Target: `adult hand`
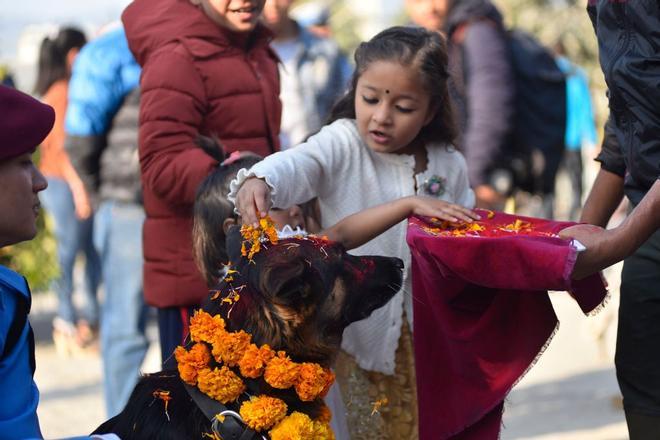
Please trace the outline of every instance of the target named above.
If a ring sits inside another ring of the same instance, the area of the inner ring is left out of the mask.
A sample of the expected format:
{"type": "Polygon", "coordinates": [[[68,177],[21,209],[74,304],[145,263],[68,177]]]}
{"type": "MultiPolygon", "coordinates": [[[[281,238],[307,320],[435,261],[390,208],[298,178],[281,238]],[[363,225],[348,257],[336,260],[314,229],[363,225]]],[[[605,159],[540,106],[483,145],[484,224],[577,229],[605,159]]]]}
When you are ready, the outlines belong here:
{"type": "Polygon", "coordinates": [[[493,210],[501,210],[505,202],[505,197],[496,191],[493,187],[489,185],[484,184],[476,187],[474,189],[476,200],[476,207],[493,210]]]}
{"type": "Polygon", "coordinates": [[[559,232],[560,237],[568,239],[575,239],[585,246],[586,250],[579,253],[571,277],[578,280],[601,270],[616,262],[617,256],[610,255],[607,249],[606,243],[612,231],[608,231],[598,226],[586,224],[579,224],[567,228],[559,232]]]}
{"type": "Polygon", "coordinates": [[[415,196],[410,198],[412,214],[427,217],[432,217],[452,222],[456,222],[462,220],[468,223],[481,218],[477,213],[460,205],[454,204],[434,198],[421,196],[415,196]]]}
{"type": "Polygon", "coordinates": [[[256,227],[259,225],[259,219],[267,214],[272,204],[269,186],[262,179],[251,177],[245,181],[237,193],[235,203],[244,224],[251,224],[256,227]]]}

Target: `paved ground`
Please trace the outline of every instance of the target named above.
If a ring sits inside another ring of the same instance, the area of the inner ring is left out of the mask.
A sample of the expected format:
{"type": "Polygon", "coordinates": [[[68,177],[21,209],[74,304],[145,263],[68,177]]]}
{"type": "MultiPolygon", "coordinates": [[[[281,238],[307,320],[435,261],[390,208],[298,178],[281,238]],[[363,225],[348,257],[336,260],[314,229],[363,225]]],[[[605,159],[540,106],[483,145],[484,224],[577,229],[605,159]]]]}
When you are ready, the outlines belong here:
{"type": "MultiPolygon", "coordinates": [[[[615,405],[618,392],[612,362],[613,333],[612,326],[617,304],[616,297],[600,315],[588,318],[583,316],[574,302],[564,293],[553,293],[552,298],[561,326],[552,343],[536,365],[513,391],[508,400],[504,420],[503,440],[622,440],[627,438],[623,412],[615,405]],[[605,335],[597,341],[596,335],[605,335]]],[[[37,338],[37,382],[41,391],[39,414],[44,435],[51,439],[88,433],[105,420],[101,389],[101,366],[98,356],[83,355],[72,358],[62,358],[57,355],[50,336],[50,325],[55,307],[55,298],[50,294],[40,294],[35,297],[31,318],[37,338]]],[[[145,371],[157,370],[159,356],[157,343],[153,341],[144,366],[145,371]]],[[[151,324],[149,334],[152,341],[156,339],[155,327],[151,324]]],[[[617,278],[610,275],[612,282],[617,278]]]]}

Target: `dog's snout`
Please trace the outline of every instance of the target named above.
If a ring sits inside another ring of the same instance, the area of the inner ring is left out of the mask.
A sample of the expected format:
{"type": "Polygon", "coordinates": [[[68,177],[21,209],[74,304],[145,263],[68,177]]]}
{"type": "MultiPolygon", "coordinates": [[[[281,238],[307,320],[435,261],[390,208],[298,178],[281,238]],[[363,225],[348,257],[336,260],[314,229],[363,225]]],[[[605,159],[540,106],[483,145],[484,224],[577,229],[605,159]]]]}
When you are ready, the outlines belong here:
{"type": "Polygon", "coordinates": [[[402,270],[404,268],[404,264],[402,260],[398,258],[394,258],[394,263],[396,267],[397,268],[402,270]]]}

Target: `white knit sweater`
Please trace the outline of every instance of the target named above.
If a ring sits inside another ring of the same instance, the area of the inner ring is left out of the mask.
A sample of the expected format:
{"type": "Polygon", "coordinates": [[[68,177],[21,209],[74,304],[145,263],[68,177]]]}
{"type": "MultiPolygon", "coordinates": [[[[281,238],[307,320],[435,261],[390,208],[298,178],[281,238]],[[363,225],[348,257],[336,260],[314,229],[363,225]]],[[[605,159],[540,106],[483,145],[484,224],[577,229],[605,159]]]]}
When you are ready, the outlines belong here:
{"type": "MultiPolygon", "coordinates": [[[[283,208],[308,201],[318,196],[323,227],[331,226],[347,216],[372,206],[414,194],[425,194],[424,183],[433,176],[445,179],[444,192],[438,198],[468,207],[474,207],[474,193],[469,187],[465,158],[453,148],[440,145],[428,145],[428,166],[426,171],[414,176],[415,159],[410,155],[373,152],[361,139],[354,120],[343,119],[326,126],[317,134],[309,138],[307,142],[289,150],[271,155],[248,170],[241,170],[231,185],[229,197],[233,203],[237,191],[248,176],[255,176],[264,179],[271,186],[273,206],[283,208]]],[[[401,258],[405,266],[403,288],[388,304],[377,310],[368,318],[350,325],[343,333],[342,349],[353,355],[362,368],[387,374],[394,374],[394,361],[402,324],[402,308],[405,307],[407,316],[412,319],[412,298],[410,274],[410,253],[406,243],[407,222],[402,222],[364,245],[351,251],[354,255],[381,255],[401,258]]]]}

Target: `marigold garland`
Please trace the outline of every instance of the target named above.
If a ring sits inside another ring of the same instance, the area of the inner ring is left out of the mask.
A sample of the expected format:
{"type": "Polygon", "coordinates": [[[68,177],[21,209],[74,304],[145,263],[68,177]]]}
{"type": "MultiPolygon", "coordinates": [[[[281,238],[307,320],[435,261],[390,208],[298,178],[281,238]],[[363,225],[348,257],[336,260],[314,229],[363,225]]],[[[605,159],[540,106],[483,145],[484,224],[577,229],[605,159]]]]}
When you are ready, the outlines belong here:
{"type": "Polygon", "coordinates": [[[238,365],[241,373],[244,377],[253,378],[257,378],[263,375],[266,366],[271,359],[275,356],[275,352],[266,344],[259,348],[254,344],[250,344],[244,354],[238,365]]]}
{"type": "MultiPolygon", "coordinates": [[[[201,392],[224,404],[235,401],[245,392],[246,387],[243,381],[230,367],[238,367],[242,376],[255,379],[261,377],[273,388],[284,389],[294,387],[299,398],[303,401],[312,401],[325,395],[334,381],[334,372],[313,363],[297,363],[292,361],[283,350],[276,353],[266,343],[260,347],[251,342],[251,335],[242,330],[235,332],[227,332],[224,319],[219,315],[212,316],[200,309],[191,319],[190,334],[194,344],[189,351],[180,346],[175,351],[180,376],[186,383],[197,386],[201,392]],[[218,363],[220,367],[211,368],[212,358],[218,363]]],[[[314,421],[303,413],[295,412],[287,416],[288,407],[281,399],[263,395],[243,403],[239,411],[246,424],[256,431],[269,431],[272,440],[335,440],[329,424],[331,417],[330,410],[323,404],[318,420],[314,421]]],[[[258,251],[261,238],[253,231],[248,231],[253,240],[251,250],[258,251]]],[[[272,242],[274,238],[267,235],[268,219],[262,219],[260,235],[265,233],[272,242]]]]}
{"type": "Polygon", "coordinates": [[[208,346],[202,343],[195,343],[189,352],[185,348],[180,346],[176,348],[174,354],[177,361],[179,374],[183,381],[193,386],[197,384],[198,374],[199,371],[207,367],[211,359],[211,354],[208,346]]]}
{"type": "Polygon", "coordinates": [[[242,330],[235,332],[221,332],[217,334],[212,343],[213,348],[212,353],[217,362],[224,362],[224,364],[230,367],[236,366],[243,357],[246,350],[250,344],[251,340],[251,335],[242,330]]]}
{"type": "Polygon", "coordinates": [[[325,397],[335,378],[333,373],[329,370],[323,369],[320,365],[312,363],[303,363],[300,367],[298,380],[295,384],[296,391],[300,399],[304,401],[310,401],[314,400],[318,397],[325,397]]]}
{"type": "Polygon", "coordinates": [[[258,432],[269,429],[282,420],[286,416],[288,408],[285,402],[280,399],[264,395],[253,397],[248,401],[242,403],[239,412],[245,423],[252,429],[258,432]]]}
{"type": "Polygon", "coordinates": [[[203,342],[212,343],[217,335],[225,332],[225,323],[223,319],[220,315],[215,315],[213,316],[201,310],[197,310],[190,320],[190,336],[192,341],[197,342],[203,342]]]}
{"type": "Polygon", "coordinates": [[[299,379],[300,365],[294,362],[288,357],[284,351],[278,351],[277,356],[272,359],[271,360],[266,367],[264,374],[265,381],[274,388],[281,389],[285,389],[289,388],[297,383],[299,379]]]}
{"type": "Polygon", "coordinates": [[[224,404],[234,401],[245,391],[245,385],[241,379],[231,370],[225,365],[220,368],[214,368],[212,371],[209,367],[198,372],[198,389],[210,397],[224,404]]]}

